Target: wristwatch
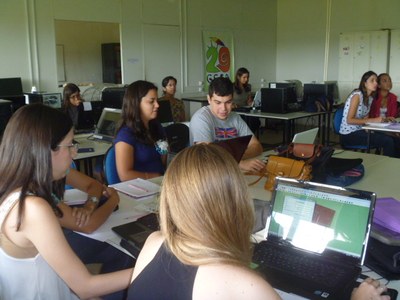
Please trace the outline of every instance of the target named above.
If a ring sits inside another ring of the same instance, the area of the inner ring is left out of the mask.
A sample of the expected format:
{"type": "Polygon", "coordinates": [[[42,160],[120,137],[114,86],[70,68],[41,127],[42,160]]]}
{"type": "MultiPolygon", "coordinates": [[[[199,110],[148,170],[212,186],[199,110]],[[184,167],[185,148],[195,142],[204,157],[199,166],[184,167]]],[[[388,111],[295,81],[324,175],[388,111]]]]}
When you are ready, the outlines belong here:
{"type": "Polygon", "coordinates": [[[93,203],[97,205],[98,205],[99,201],[98,197],[94,196],[89,196],[88,199],[89,200],[93,203]]]}

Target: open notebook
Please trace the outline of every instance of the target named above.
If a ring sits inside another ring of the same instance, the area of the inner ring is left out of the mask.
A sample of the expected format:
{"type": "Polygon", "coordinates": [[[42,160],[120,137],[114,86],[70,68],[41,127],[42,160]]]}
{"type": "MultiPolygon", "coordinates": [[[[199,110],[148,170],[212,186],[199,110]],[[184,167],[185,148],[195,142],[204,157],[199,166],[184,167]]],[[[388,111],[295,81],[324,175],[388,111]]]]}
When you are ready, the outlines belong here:
{"type": "Polygon", "coordinates": [[[258,264],[258,270],[274,288],[312,299],[348,299],[356,280],[361,272],[361,266],[364,261],[376,196],[374,193],[308,182],[304,182],[288,179],[278,178],[276,182],[276,188],[272,195],[270,212],[266,225],[266,239],[255,246],[253,262],[258,264]]]}

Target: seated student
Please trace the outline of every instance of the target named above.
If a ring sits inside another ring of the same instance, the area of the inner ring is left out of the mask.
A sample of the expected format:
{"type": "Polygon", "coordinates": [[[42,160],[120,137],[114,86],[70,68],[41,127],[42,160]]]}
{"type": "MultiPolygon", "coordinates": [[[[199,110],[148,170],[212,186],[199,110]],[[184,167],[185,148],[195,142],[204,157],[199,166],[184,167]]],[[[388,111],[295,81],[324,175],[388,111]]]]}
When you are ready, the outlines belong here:
{"type": "MultiPolygon", "coordinates": [[[[210,105],[200,108],[192,117],[190,124],[191,145],[202,142],[212,142],[219,140],[226,139],[253,134],[247,125],[237,113],[232,111],[232,105],[233,85],[229,78],[220,77],[213,80],[210,84],[207,98],[210,105]]],[[[265,167],[265,164],[260,160],[254,158],[262,153],[263,149],[257,138],[253,135],[239,165],[244,171],[259,171],[265,167]]]]}
{"type": "MultiPolygon", "coordinates": [[[[341,136],[343,143],[349,145],[367,145],[368,133],[361,127],[368,122],[382,122],[386,119],[380,116],[372,118],[368,116],[373,98],[378,86],[376,73],[372,71],[367,71],[362,77],[358,89],[353,90],[346,100],[341,124],[339,132],[341,136]]],[[[399,156],[395,138],[380,132],[370,132],[370,146],[383,149],[383,154],[387,156],[395,157],[399,156]]]]}
{"type": "Polygon", "coordinates": [[[388,121],[393,121],[398,115],[398,111],[397,96],[389,91],[392,89],[392,81],[390,76],[386,73],[381,73],[378,77],[378,89],[376,98],[373,100],[369,114],[371,118],[379,117],[380,116],[384,118],[388,121]]]}
{"type": "Polygon", "coordinates": [[[169,101],[170,103],[174,123],[182,122],[186,121],[184,104],[182,100],[175,98],[177,79],[172,76],[166,76],[162,81],[163,92],[163,96],[158,100],[161,101],[169,101]]]}
{"type": "Polygon", "coordinates": [[[114,142],[115,146],[116,165],[119,178],[124,181],[136,178],[142,178],[147,179],[163,175],[165,170],[168,148],[163,128],[157,119],[157,111],[159,106],[157,100],[157,88],[153,83],[140,80],[132,83],[128,86],[123,100],[122,113],[122,120],[117,132],[114,142]]]}
{"type": "MultiPolygon", "coordinates": [[[[66,177],[53,183],[53,199],[57,204],[63,215],[59,220],[64,232],[66,239],[71,247],[84,264],[88,264],[97,263],[101,264],[100,273],[107,273],[125,269],[133,266],[135,262],[133,258],[108,243],[99,241],[82,235],[76,232],[91,233],[101,226],[108,218],[119,203],[119,198],[118,194],[114,189],[106,187],[96,180],[74,169],[70,169],[67,173],[66,177]],[[64,193],[65,184],[89,194],[88,199],[82,207],[71,207],[62,201],[64,193]],[[106,199],[99,207],[99,201],[106,199]]],[[[125,299],[126,295],[126,291],[119,291],[101,298],[109,300],[125,299]]],[[[77,154],[74,142],[72,145],[59,145],[59,147],[68,147],[72,157],[77,154]]]]}
{"type": "MultiPolygon", "coordinates": [[[[249,83],[250,73],[247,68],[242,67],[237,70],[235,77],[234,85],[233,102],[233,108],[252,105],[253,101],[251,94],[251,86],[249,83]]],[[[254,134],[259,128],[261,123],[259,119],[254,117],[247,118],[247,123],[249,127],[254,134]]],[[[245,120],[246,122],[246,117],[245,120]]]]}
{"type": "MultiPolygon", "coordinates": [[[[274,289],[260,276],[249,268],[252,256],[250,237],[254,223],[253,205],[248,192],[247,183],[235,160],[224,149],[212,144],[199,144],[183,150],[176,156],[169,166],[164,177],[160,197],[160,230],[149,236],[137,260],[128,294],[128,300],[137,299],[178,299],[281,299],[274,289]]],[[[369,279],[353,293],[352,300],[377,299],[389,299],[379,295],[384,291],[386,287],[379,287],[377,282],[369,279]]]]}
{"type": "MultiPolygon", "coordinates": [[[[32,104],[20,108],[12,117],[6,127],[0,147],[0,274],[0,299],[72,299],[96,297],[124,289],[129,285],[132,269],[98,275],[92,275],[69,246],[62,231],[59,219],[64,217],[53,196],[53,181],[58,181],[65,177],[72,161],[73,135],[73,126],[69,117],[56,109],[40,104],[32,104]]],[[[114,202],[110,201],[106,206],[113,206],[114,202]]]]}
{"type": "Polygon", "coordinates": [[[62,107],[64,112],[69,115],[73,122],[74,127],[76,130],[85,129],[89,129],[93,128],[95,122],[92,116],[84,116],[84,109],[81,96],[79,87],[73,83],[69,83],[64,86],[63,93],[63,103],[62,107]]]}

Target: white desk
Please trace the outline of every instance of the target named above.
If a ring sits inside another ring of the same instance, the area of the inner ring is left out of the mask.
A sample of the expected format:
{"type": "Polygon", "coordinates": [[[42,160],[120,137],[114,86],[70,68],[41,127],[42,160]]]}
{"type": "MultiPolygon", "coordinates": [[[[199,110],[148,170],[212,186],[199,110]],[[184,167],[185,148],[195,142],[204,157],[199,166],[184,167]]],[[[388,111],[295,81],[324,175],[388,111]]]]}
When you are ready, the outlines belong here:
{"type": "Polygon", "coordinates": [[[299,119],[311,117],[318,116],[318,122],[320,130],[321,141],[324,145],[326,136],[325,134],[327,125],[326,122],[326,112],[292,112],[280,114],[281,113],[270,113],[257,111],[253,111],[247,112],[235,112],[241,115],[247,117],[254,117],[259,118],[279,120],[283,121],[285,125],[283,135],[283,144],[288,144],[292,139],[295,132],[295,121],[299,119]]]}
{"type": "Polygon", "coordinates": [[[84,165],[85,173],[92,177],[93,173],[93,166],[92,159],[98,157],[104,156],[107,150],[111,147],[112,143],[104,141],[96,140],[91,139],[92,134],[81,134],[75,135],[75,139],[79,144],[79,148],[92,148],[95,150],[92,152],[88,152],[78,153],[75,159],[74,159],[77,163],[78,169],[80,161],[82,161],[84,165]]]}
{"type": "Polygon", "coordinates": [[[382,132],[387,133],[400,133],[400,124],[396,123],[375,123],[377,124],[370,123],[372,124],[362,126],[362,129],[366,130],[368,135],[367,136],[367,152],[371,151],[370,150],[370,133],[374,131],[382,132]],[[393,125],[393,127],[390,126],[393,125]]]}

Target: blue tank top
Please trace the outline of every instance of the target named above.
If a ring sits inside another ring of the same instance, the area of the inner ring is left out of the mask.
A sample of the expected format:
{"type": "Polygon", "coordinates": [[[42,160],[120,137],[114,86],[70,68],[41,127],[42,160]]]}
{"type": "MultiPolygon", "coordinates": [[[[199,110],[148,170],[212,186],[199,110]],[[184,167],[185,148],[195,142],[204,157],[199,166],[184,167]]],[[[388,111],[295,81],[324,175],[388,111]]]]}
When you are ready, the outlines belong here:
{"type": "Polygon", "coordinates": [[[164,299],[185,300],[192,299],[193,288],[194,282],[198,268],[198,266],[192,266],[183,264],[162,244],[152,261],[148,264],[131,284],[128,291],[128,300],[139,299],[143,300],[144,299],[164,299]]]}

